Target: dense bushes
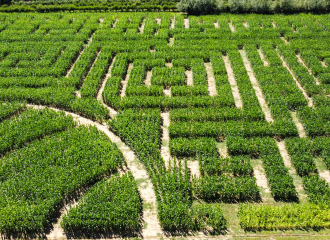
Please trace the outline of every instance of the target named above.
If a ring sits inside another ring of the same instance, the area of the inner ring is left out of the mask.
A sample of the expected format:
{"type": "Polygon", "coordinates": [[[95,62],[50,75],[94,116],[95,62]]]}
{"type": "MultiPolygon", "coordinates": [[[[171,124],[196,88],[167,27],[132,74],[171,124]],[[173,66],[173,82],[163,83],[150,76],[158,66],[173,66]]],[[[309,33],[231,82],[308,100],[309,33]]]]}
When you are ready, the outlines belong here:
{"type": "Polygon", "coordinates": [[[325,0],[181,0],[177,6],[180,11],[188,12],[190,14],[209,14],[217,12],[247,13],[249,12],[260,13],[277,13],[284,12],[286,13],[303,12],[309,11],[314,12],[325,12],[329,10],[329,1],[325,0]]]}

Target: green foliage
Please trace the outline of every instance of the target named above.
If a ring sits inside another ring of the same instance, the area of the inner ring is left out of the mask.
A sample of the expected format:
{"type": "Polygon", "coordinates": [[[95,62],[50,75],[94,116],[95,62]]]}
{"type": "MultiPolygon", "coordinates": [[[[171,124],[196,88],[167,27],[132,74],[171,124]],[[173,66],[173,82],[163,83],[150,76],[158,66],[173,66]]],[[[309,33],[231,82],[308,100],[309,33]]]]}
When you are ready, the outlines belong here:
{"type": "Polygon", "coordinates": [[[78,206],[69,210],[68,214],[64,216],[61,225],[65,231],[70,232],[97,233],[120,231],[134,232],[140,230],[141,226],[139,219],[141,214],[141,203],[136,183],[130,171],[128,174],[122,176],[116,175],[113,176],[109,179],[102,180],[90,189],[81,199],[78,206]]]}
{"type": "Polygon", "coordinates": [[[7,118],[11,117],[11,116],[16,114],[20,112],[25,108],[25,104],[20,102],[6,102],[2,104],[0,104],[0,122],[7,118]]]}

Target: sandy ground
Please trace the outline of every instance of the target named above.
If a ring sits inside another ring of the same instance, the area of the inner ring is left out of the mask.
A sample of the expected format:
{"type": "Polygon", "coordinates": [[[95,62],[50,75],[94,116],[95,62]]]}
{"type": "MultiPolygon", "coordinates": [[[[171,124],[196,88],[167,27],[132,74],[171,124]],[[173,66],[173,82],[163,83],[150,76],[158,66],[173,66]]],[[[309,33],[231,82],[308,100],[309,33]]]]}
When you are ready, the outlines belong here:
{"type": "Polygon", "coordinates": [[[147,85],[148,87],[152,85],[151,84],[152,71],[147,71],[146,76],[145,83],[144,81],[145,85],[147,85]]]}
{"type": "Polygon", "coordinates": [[[228,158],[230,157],[228,151],[227,147],[226,142],[218,142],[217,145],[217,150],[221,157],[222,158],[228,158]]]}
{"type": "Polygon", "coordinates": [[[253,168],[253,174],[256,179],[256,183],[259,188],[262,188],[265,193],[271,193],[270,189],[268,185],[267,176],[266,178],[265,172],[263,168],[262,164],[259,165],[253,168]]]}
{"type": "Polygon", "coordinates": [[[171,20],[170,29],[174,29],[175,25],[175,18],[171,18],[171,20]]]}
{"type": "Polygon", "coordinates": [[[186,70],[185,72],[186,78],[186,82],[187,86],[193,86],[193,74],[191,70],[186,70]]]}
{"type": "Polygon", "coordinates": [[[312,98],[309,97],[304,89],[296,77],[293,72],[289,67],[284,58],[279,52],[277,49],[277,51],[278,55],[281,59],[283,63],[283,66],[287,68],[288,72],[289,71],[293,78],[296,83],[296,84],[298,87],[302,92],[308,102],[308,106],[311,107],[313,107],[313,102],[312,98]]]}
{"type": "Polygon", "coordinates": [[[162,128],[161,126],[162,132],[162,142],[161,151],[161,155],[164,160],[166,168],[170,167],[169,166],[169,163],[171,158],[170,154],[169,143],[170,138],[169,137],[169,131],[168,129],[170,125],[170,119],[169,112],[164,112],[160,114],[163,122],[162,128]]]}
{"type": "Polygon", "coordinates": [[[323,67],[328,67],[327,63],[324,61],[320,61],[323,67]]]}
{"type": "Polygon", "coordinates": [[[116,18],[112,24],[111,28],[115,28],[118,21],[118,18],[116,18]]]}
{"type": "Polygon", "coordinates": [[[238,108],[243,108],[243,105],[241,97],[239,91],[238,87],[234,74],[233,70],[230,63],[229,57],[223,55],[222,57],[224,61],[226,69],[227,75],[228,73],[228,78],[231,88],[235,103],[235,106],[238,108]]]}
{"type": "Polygon", "coordinates": [[[168,44],[171,48],[174,44],[174,38],[172,37],[173,38],[169,38],[169,42],[168,44]]]}
{"type": "Polygon", "coordinates": [[[289,43],[285,37],[280,37],[282,41],[283,40],[285,43],[286,44],[288,44],[289,43]]]}
{"type": "Polygon", "coordinates": [[[189,27],[189,19],[188,18],[184,18],[184,26],[187,30],[189,27]]]}
{"type": "Polygon", "coordinates": [[[79,98],[81,98],[81,94],[80,91],[76,91],[74,92],[76,97],[79,98]]]}
{"type": "Polygon", "coordinates": [[[316,157],[315,162],[318,172],[319,176],[323,179],[329,184],[330,184],[330,173],[328,169],[326,169],[326,166],[322,159],[318,158],[317,159],[316,157]]]}
{"type": "Polygon", "coordinates": [[[218,21],[215,21],[214,24],[215,28],[219,28],[219,24],[218,21]]]}
{"type": "Polygon", "coordinates": [[[116,59],[116,55],[112,60],[111,65],[110,65],[104,80],[103,81],[97,95],[97,100],[99,100],[102,104],[104,106],[108,109],[110,113],[110,117],[113,118],[117,115],[117,111],[105,104],[103,100],[102,94],[104,90],[107,81],[111,76],[111,70],[116,59]]]}
{"type": "Polygon", "coordinates": [[[277,26],[274,21],[271,21],[273,26],[273,28],[277,28],[277,26]]]}
{"type": "Polygon", "coordinates": [[[171,97],[171,88],[167,88],[169,89],[164,88],[163,91],[164,95],[170,97],[171,97]]]}
{"type": "Polygon", "coordinates": [[[294,177],[294,183],[296,190],[298,194],[299,199],[307,198],[306,194],[305,194],[301,177],[298,176],[295,169],[292,164],[290,158],[289,154],[287,151],[284,141],[279,141],[281,142],[276,142],[284,162],[284,164],[288,169],[289,173],[294,177]]]}
{"type": "MultiPolygon", "coordinates": [[[[93,121],[70,112],[64,111],[66,115],[71,115],[74,119],[77,122],[81,125],[90,126],[95,126],[99,130],[106,134],[113,143],[115,143],[123,154],[127,164],[127,169],[132,172],[134,178],[138,184],[138,189],[142,200],[144,205],[143,212],[144,227],[142,231],[142,237],[150,238],[151,237],[156,237],[160,234],[163,234],[158,220],[157,213],[157,208],[156,197],[154,192],[153,187],[146,170],[141,162],[137,158],[134,153],[126,144],[121,141],[121,139],[111,132],[107,126],[94,122],[93,121]]],[[[49,235],[54,236],[58,235],[62,231],[58,225],[49,235]]],[[[45,108],[45,106],[27,104],[27,107],[31,107],[37,109],[45,108]]],[[[54,108],[50,107],[49,108],[59,112],[61,110],[54,108]]]]}
{"type": "Polygon", "coordinates": [[[142,33],[143,33],[146,21],[146,18],[143,18],[141,24],[139,28],[139,32],[142,33]]]}
{"type": "Polygon", "coordinates": [[[171,68],[173,67],[173,63],[171,62],[167,63],[165,63],[165,66],[171,68]]]}
{"type": "Polygon", "coordinates": [[[264,66],[269,67],[269,63],[261,49],[259,47],[258,52],[259,54],[262,61],[263,61],[264,65],[264,66]]]}
{"type": "Polygon", "coordinates": [[[245,21],[243,21],[243,23],[244,27],[248,28],[249,26],[249,24],[245,21]]]}
{"type": "Polygon", "coordinates": [[[234,26],[231,21],[229,22],[228,23],[230,28],[232,32],[235,32],[236,30],[234,26]]]}
{"type": "Polygon", "coordinates": [[[312,71],[303,60],[300,55],[301,54],[296,54],[297,57],[299,62],[307,69],[310,75],[313,75],[314,78],[316,82],[316,85],[320,85],[320,82],[313,74],[312,71]]]}
{"type": "Polygon", "coordinates": [[[199,163],[196,159],[195,161],[187,161],[188,168],[190,169],[191,177],[195,177],[199,178],[200,176],[200,170],[199,163]]]}
{"type": "Polygon", "coordinates": [[[299,120],[297,116],[296,112],[291,112],[292,117],[293,121],[295,124],[297,128],[298,132],[300,138],[304,138],[308,136],[307,135],[304,128],[302,124],[299,120]]]}
{"type": "Polygon", "coordinates": [[[120,95],[121,97],[125,97],[126,96],[125,93],[127,86],[131,71],[133,67],[133,63],[130,63],[128,66],[127,73],[125,78],[126,79],[121,82],[122,87],[120,95]]]}
{"type": "Polygon", "coordinates": [[[161,23],[161,18],[159,17],[156,18],[156,22],[159,26],[161,23]]]}
{"type": "Polygon", "coordinates": [[[206,69],[207,76],[208,88],[209,95],[213,97],[217,95],[217,92],[213,70],[211,63],[204,63],[204,65],[206,69]]]}
{"type": "Polygon", "coordinates": [[[250,63],[247,57],[245,50],[239,50],[239,51],[241,55],[246,69],[251,82],[254,89],[260,105],[265,115],[265,117],[266,121],[271,122],[273,122],[274,121],[269,108],[263,95],[262,91],[258,82],[254,74],[250,63]]]}

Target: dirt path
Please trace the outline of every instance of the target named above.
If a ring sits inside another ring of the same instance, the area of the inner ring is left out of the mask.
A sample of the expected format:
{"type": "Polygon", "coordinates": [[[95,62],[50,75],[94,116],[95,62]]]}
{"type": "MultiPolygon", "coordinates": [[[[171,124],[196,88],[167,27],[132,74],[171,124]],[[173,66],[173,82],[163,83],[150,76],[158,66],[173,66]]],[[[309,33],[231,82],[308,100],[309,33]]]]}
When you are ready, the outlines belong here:
{"type": "Polygon", "coordinates": [[[209,95],[213,97],[217,95],[217,91],[215,81],[212,65],[211,63],[204,63],[204,65],[206,69],[207,76],[208,88],[209,95]]]}
{"type": "Polygon", "coordinates": [[[138,32],[142,34],[143,33],[146,21],[146,18],[143,18],[140,24],[140,26],[138,30],[140,31],[138,32]]]}
{"type": "MultiPolygon", "coordinates": [[[[72,116],[76,122],[77,122],[81,125],[90,126],[95,126],[99,130],[106,134],[112,142],[116,144],[119,149],[123,154],[127,164],[128,170],[131,171],[134,178],[138,184],[138,189],[142,200],[144,205],[143,208],[143,213],[144,227],[142,231],[142,236],[145,238],[155,238],[162,234],[162,231],[158,220],[157,213],[157,206],[155,193],[150,179],[144,166],[137,158],[134,153],[126,144],[121,141],[121,139],[111,132],[107,126],[94,122],[93,121],[70,112],[64,111],[66,115],[72,116]]],[[[27,107],[38,109],[46,108],[44,106],[27,104],[27,107]]],[[[48,108],[57,111],[62,111],[55,108],[50,107],[48,108]]],[[[51,236],[56,233],[50,233],[51,236]]]]}
{"type": "Polygon", "coordinates": [[[163,90],[163,94],[166,96],[171,97],[171,88],[166,89],[165,87],[163,90]]]}
{"type": "Polygon", "coordinates": [[[277,49],[277,53],[278,55],[281,59],[283,63],[283,66],[286,67],[289,72],[292,76],[298,87],[302,92],[308,102],[308,106],[311,107],[313,107],[313,102],[312,98],[309,97],[304,89],[296,77],[293,72],[290,68],[286,62],[284,58],[279,52],[277,49]]]}
{"type": "Polygon", "coordinates": [[[315,158],[315,162],[318,172],[319,176],[323,179],[329,184],[330,184],[330,173],[322,159],[318,158],[315,158]]]}
{"type": "Polygon", "coordinates": [[[297,128],[298,132],[300,138],[306,138],[307,136],[307,135],[304,128],[302,124],[299,120],[297,116],[296,112],[291,112],[292,117],[293,121],[295,124],[297,128]]]}
{"type": "Polygon", "coordinates": [[[245,21],[243,21],[243,23],[244,27],[249,28],[249,24],[245,21]]]}
{"type": "Polygon", "coordinates": [[[172,47],[174,44],[174,38],[172,37],[170,38],[169,39],[168,46],[172,47]]]}
{"type": "Polygon", "coordinates": [[[169,63],[165,63],[165,66],[169,68],[172,68],[173,67],[173,63],[171,62],[167,62],[169,63]]]}
{"type": "Polygon", "coordinates": [[[289,44],[288,40],[284,37],[280,37],[283,42],[284,40],[285,44],[289,44]]]}
{"type": "Polygon", "coordinates": [[[293,178],[293,182],[295,187],[298,194],[298,197],[300,201],[308,199],[307,198],[307,196],[304,190],[302,181],[301,177],[297,175],[295,168],[292,166],[289,154],[287,151],[284,140],[279,142],[276,142],[279,149],[281,155],[283,159],[285,167],[287,167],[290,174],[293,178]]]}
{"type": "Polygon", "coordinates": [[[171,18],[170,23],[170,29],[174,29],[175,25],[175,18],[171,18]]]}
{"type": "Polygon", "coordinates": [[[152,71],[147,71],[146,76],[146,78],[144,82],[146,86],[149,86],[147,87],[151,86],[151,83],[152,71]]]}
{"type": "Polygon", "coordinates": [[[196,159],[195,161],[187,161],[188,168],[190,169],[191,178],[195,177],[199,178],[200,176],[200,170],[199,163],[196,159]]]}
{"type": "Polygon", "coordinates": [[[85,46],[84,44],[81,51],[80,51],[78,56],[75,61],[72,65],[70,69],[67,72],[65,76],[67,79],[70,75],[70,74],[72,71],[74,67],[80,58],[87,46],[89,46],[92,41],[92,37],[93,37],[95,33],[95,31],[89,39],[88,38],[88,42],[85,46]]]}
{"type": "Polygon", "coordinates": [[[271,20],[271,21],[273,28],[277,28],[277,26],[273,20],[271,20]]]}
{"type": "Polygon", "coordinates": [[[184,18],[184,26],[187,30],[189,27],[189,19],[188,18],[184,18]]]}
{"type": "Polygon", "coordinates": [[[269,67],[269,63],[261,49],[259,47],[258,52],[259,54],[261,59],[263,62],[264,66],[269,67]]]}
{"type": "Polygon", "coordinates": [[[155,20],[158,25],[162,24],[161,23],[161,18],[159,17],[157,17],[156,20],[155,20]]]}
{"type": "Polygon", "coordinates": [[[121,82],[122,87],[120,95],[121,97],[125,97],[127,95],[125,94],[127,86],[131,71],[133,67],[133,63],[129,63],[126,76],[125,78],[126,79],[121,82]]]}
{"type": "Polygon", "coordinates": [[[247,57],[245,50],[239,50],[240,53],[242,57],[244,65],[246,69],[251,82],[254,89],[260,105],[265,115],[265,117],[266,121],[270,122],[274,122],[274,120],[271,114],[271,112],[264,97],[260,86],[254,74],[250,63],[247,57]]]}
{"type": "Polygon", "coordinates": [[[214,24],[215,28],[219,28],[219,24],[218,21],[215,21],[214,24]]]}
{"type": "Polygon", "coordinates": [[[116,18],[113,23],[112,22],[111,28],[115,28],[118,21],[118,18],[116,18]]]}
{"type": "Polygon", "coordinates": [[[193,74],[191,70],[186,70],[185,72],[186,78],[186,82],[187,86],[193,86],[193,74]]]}
{"type": "Polygon", "coordinates": [[[320,61],[323,67],[328,67],[327,63],[324,61],[320,61]]]}
{"type": "Polygon", "coordinates": [[[222,158],[228,158],[230,157],[228,151],[226,143],[226,141],[222,141],[224,142],[218,142],[217,144],[217,148],[218,152],[222,158]]]}
{"type": "Polygon", "coordinates": [[[299,62],[308,70],[309,74],[313,76],[316,82],[316,85],[320,85],[320,81],[314,76],[312,71],[303,60],[300,55],[301,54],[296,54],[297,57],[299,62]]]}
{"type": "Polygon", "coordinates": [[[230,20],[228,23],[230,28],[232,32],[235,32],[236,30],[232,22],[230,20]]]}
{"type": "Polygon", "coordinates": [[[170,167],[169,166],[169,163],[171,158],[170,154],[169,143],[170,138],[169,137],[169,131],[168,129],[170,125],[170,116],[169,112],[164,112],[160,114],[163,122],[161,129],[162,127],[162,142],[161,151],[161,155],[164,160],[166,168],[170,167]]]}
{"type": "Polygon", "coordinates": [[[102,94],[104,90],[107,81],[111,76],[111,70],[116,59],[116,55],[112,60],[111,64],[110,65],[106,75],[102,83],[97,95],[97,100],[99,100],[102,104],[104,106],[108,109],[110,113],[110,117],[113,118],[117,115],[117,111],[105,104],[103,100],[102,94]]]}
{"type": "Polygon", "coordinates": [[[228,55],[224,56],[224,54],[222,57],[225,64],[226,71],[228,76],[228,79],[230,84],[236,107],[241,109],[243,106],[242,100],[240,95],[237,83],[235,77],[228,55]]]}

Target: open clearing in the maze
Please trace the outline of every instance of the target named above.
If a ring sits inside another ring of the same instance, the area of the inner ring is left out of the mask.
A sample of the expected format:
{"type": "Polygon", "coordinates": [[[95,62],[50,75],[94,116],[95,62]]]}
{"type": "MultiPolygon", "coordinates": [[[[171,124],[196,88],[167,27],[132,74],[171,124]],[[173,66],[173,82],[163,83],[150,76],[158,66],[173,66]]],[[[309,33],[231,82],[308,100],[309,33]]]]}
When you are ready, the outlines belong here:
{"type": "Polygon", "coordinates": [[[271,239],[329,238],[330,234],[330,116],[330,55],[328,40],[330,36],[330,15],[240,15],[184,16],[179,13],[102,13],[0,14],[0,162],[0,233],[3,238],[39,237],[50,239],[75,238],[112,238],[133,237],[151,239],[171,238],[212,239],[250,238],[271,239]]]}

